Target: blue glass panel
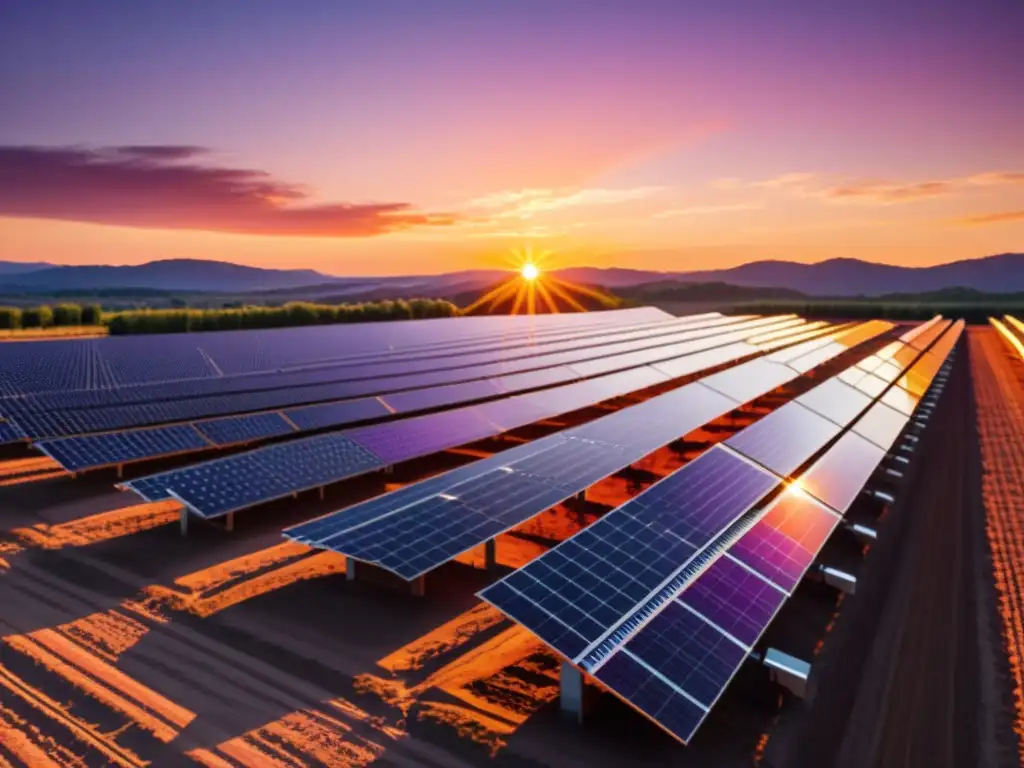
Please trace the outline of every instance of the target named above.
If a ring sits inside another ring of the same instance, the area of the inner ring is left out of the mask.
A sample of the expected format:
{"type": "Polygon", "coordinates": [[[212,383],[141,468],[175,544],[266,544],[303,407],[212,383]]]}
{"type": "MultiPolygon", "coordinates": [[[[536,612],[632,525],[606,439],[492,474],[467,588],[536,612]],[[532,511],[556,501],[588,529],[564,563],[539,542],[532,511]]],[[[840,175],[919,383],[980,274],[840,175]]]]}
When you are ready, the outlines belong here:
{"type": "Polygon", "coordinates": [[[79,471],[209,448],[209,443],[190,425],[178,425],[169,427],[74,437],[40,442],[39,446],[69,471],[79,471]]]}
{"type": "Polygon", "coordinates": [[[323,404],[288,410],[284,414],[301,430],[308,430],[333,427],[376,418],[390,417],[391,413],[381,401],[375,398],[363,399],[323,404]]]}
{"type": "Polygon", "coordinates": [[[717,626],[750,648],[756,642],[786,598],[786,594],[761,577],[727,557],[720,557],[684,590],[678,600],[695,610],[717,626]]]}
{"type": "Polygon", "coordinates": [[[244,416],[230,417],[197,423],[196,428],[212,442],[218,445],[227,445],[263,439],[292,433],[295,429],[278,413],[264,413],[244,416]]]}
{"type": "Polygon", "coordinates": [[[725,444],[782,476],[787,476],[807,461],[841,431],[841,426],[792,401],[727,440],[725,444]]]}
{"type": "Polygon", "coordinates": [[[704,710],[636,661],[627,654],[616,654],[596,674],[597,679],[618,695],[681,741],[688,742],[706,715],[704,710]]]}
{"type": "Polygon", "coordinates": [[[713,705],[747,655],[748,651],[677,602],[669,602],[663,610],[626,644],[625,649],[669,680],[678,688],[706,707],[713,705]]]}

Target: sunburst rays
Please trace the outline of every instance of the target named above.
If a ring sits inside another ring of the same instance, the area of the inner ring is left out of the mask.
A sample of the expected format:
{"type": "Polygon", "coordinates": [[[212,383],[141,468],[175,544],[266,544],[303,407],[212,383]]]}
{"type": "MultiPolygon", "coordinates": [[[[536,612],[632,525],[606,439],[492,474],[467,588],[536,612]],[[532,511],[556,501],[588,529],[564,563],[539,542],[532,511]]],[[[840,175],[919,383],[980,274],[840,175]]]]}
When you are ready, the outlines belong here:
{"type": "Polygon", "coordinates": [[[512,249],[507,253],[506,262],[512,274],[462,310],[463,314],[544,314],[566,312],[582,312],[600,308],[613,308],[621,304],[616,298],[593,288],[575,284],[559,278],[547,271],[554,255],[554,251],[526,246],[512,249]]]}

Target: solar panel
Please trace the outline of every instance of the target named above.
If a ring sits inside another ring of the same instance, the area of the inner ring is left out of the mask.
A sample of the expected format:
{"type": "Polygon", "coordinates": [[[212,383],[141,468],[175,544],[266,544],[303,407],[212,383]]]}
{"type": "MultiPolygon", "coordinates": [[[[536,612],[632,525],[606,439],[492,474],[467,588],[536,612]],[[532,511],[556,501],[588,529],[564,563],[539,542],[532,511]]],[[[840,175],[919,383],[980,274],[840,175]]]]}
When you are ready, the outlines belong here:
{"type": "Polygon", "coordinates": [[[725,370],[702,379],[704,385],[724,394],[739,403],[746,403],[793,380],[794,376],[793,370],[784,365],[764,359],[755,359],[742,366],[725,370]]]}
{"type": "Polygon", "coordinates": [[[430,409],[445,405],[494,397],[502,393],[500,387],[492,380],[485,379],[431,388],[406,391],[387,395],[381,398],[394,412],[401,413],[430,409]]]}
{"type": "Polygon", "coordinates": [[[757,353],[757,348],[744,342],[736,342],[720,348],[710,349],[667,360],[661,360],[650,366],[662,372],[670,379],[685,377],[714,366],[733,361],[757,353]]]}
{"type": "Polygon", "coordinates": [[[38,447],[57,461],[68,471],[122,464],[153,456],[168,455],[211,448],[210,443],[204,439],[192,425],[178,425],[167,427],[123,433],[101,434],[40,442],[38,447]]]}
{"type": "Polygon", "coordinates": [[[800,487],[841,514],[846,512],[860,493],[864,485],[886,454],[884,449],[853,432],[847,432],[829,450],[829,451],[805,472],[799,480],[800,487]]]}
{"type": "Polygon", "coordinates": [[[856,389],[867,395],[873,400],[883,393],[888,385],[885,381],[872,374],[867,374],[857,382],[856,389]]]}
{"type": "Polygon", "coordinates": [[[14,425],[8,422],[0,422],[0,444],[6,444],[20,441],[24,439],[24,437],[14,425]]]}
{"type": "Polygon", "coordinates": [[[673,580],[697,552],[774,487],[778,480],[717,446],[508,577],[480,592],[480,596],[532,631],[568,658],[575,659],[673,580]]]}
{"type": "Polygon", "coordinates": [[[767,509],[763,517],[730,547],[729,554],[789,593],[793,591],[825,542],[840,520],[839,516],[808,496],[797,491],[789,491],[779,496],[767,509]]]}
{"type": "Polygon", "coordinates": [[[293,433],[295,429],[278,413],[264,413],[243,416],[231,417],[196,423],[196,428],[215,445],[228,445],[253,441],[293,433]]]}
{"type": "Polygon", "coordinates": [[[387,464],[392,464],[494,436],[499,430],[478,408],[470,407],[446,412],[348,430],[347,435],[382,459],[387,464]]]}
{"type": "Polygon", "coordinates": [[[890,447],[902,431],[908,420],[907,416],[879,401],[854,425],[853,430],[886,450],[890,447]]]}
{"type": "Polygon", "coordinates": [[[770,622],[786,598],[785,593],[761,575],[729,557],[719,557],[683,591],[678,600],[732,637],[748,647],[752,647],[770,622]]]}
{"type": "Polygon", "coordinates": [[[845,383],[837,377],[829,379],[796,398],[796,402],[840,425],[847,425],[871,403],[871,398],[845,383]]]}
{"type": "Polygon", "coordinates": [[[707,708],[712,706],[746,655],[747,649],[679,603],[672,601],[626,644],[624,650],[673,683],[678,689],[707,708]]]}
{"type": "Polygon", "coordinates": [[[801,374],[805,373],[844,352],[849,348],[840,342],[831,342],[820,348],[807,353],[788,362],[789,366],[801,374]]]}
{"type": "Polygon", "coordinates": [[[728,439],[725,444],[783,477],[788,476],[839,433],[842,427],[795,402],[790,402],[728,439]]]}
{"type": "Polygon", "coordinates": [[[375,397],[296,408],[285,411],[285,416],[302,431],[339,426],[360,421],[391,416],[391,412],[383,402],[375,397]]]}
{"type": "MultiPolygon", "coordinates": [[[[181,501],[197,514],[206,518],[215,518],[236,510],[282,497],[297,491],[319,486],[339,476],[351,476],[383,467],[383,462],[363,446],[342,435],[323,435],[210,462],[154,476],[142,487],[157,487],[181,501]]],[[[133,481],[128,486],[139,490],[139,482],[133,481]]]]}

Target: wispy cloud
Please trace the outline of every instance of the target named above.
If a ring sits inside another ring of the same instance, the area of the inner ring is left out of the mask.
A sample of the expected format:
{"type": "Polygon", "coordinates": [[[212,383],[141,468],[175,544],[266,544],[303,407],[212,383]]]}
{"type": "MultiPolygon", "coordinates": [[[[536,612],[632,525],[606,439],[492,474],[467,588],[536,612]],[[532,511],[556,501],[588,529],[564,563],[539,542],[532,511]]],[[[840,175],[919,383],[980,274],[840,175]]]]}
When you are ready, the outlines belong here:
{"type": "Polygon", "coordinates": [[[406,202],[348,203],[316,204],[304,188],[280,181],[264,171],[223,167],[210,163],[205,148],[169,145],[97,148],[17,146],[0,148],[0,216],[29,217],[150,228],[182,229],[247,234],[332,237],[370,237],[421,226],[447,226],[458,220],[453,214],[420,212],[406,202]]]}
{"type": "Polygon", "coordinates": [[[669,209],[656,213],[651,217],[655,219],[662,219],[698,215],[705,215],[747,210],[759,209],[763,207],[759,204],[753,203],[739,203],[737,204],[713,205],[693,206],[669,209]]]}
{"type": "Polygon", "coordinates": [[[834,179],[821,174],[809,173],[788,173],[773,178],[745,183],[734,180],[720,180],[712,185],[720,187],[723,181],[728,181],[730,189],[753,188],[778,190],[799,197],[820,199],[831,202],[885,205],[906,203],[951,195],[972,188],[1008,185],[1024,185],[1024,172],[993,171],[945,179],[905,182],[899,182],[881,179],[860,180],[837,183],[834,179]]]}
{"type": "Polygon", "coordinates": [[[968,226],[979,226],[996,224],[1014,222],[1024,222],[1024,210],[1016,210],[977,215],[962,219],[959,223],[968,226]]]}
{"type": "Polygon", "coordinates": [[[487,195],[468,202],[466,208],[491,211],[491,217],[498,219],[528,219],[538,214],[571,208],[593,207],[615,205],[647,198],[664,191],[664,187],[652,186],[616,189],[598,188],[587,188],[576,190],[532,189],[510,190],[487,195]]]}

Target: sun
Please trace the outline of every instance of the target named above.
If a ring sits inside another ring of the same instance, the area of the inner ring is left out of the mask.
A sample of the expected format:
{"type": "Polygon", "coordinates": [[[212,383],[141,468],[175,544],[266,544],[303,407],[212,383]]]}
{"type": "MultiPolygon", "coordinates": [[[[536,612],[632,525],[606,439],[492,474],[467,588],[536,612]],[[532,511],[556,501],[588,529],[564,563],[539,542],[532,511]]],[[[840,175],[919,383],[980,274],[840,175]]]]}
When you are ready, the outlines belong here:
{"type": "Polygon", "coordinates": [[[540,272],[537,266],[531,263],[527,262],[522,267],[520,271],[524,280],[532,282],[539,277],[540,272]]]}

